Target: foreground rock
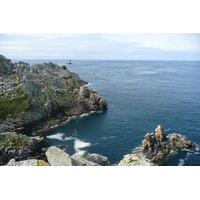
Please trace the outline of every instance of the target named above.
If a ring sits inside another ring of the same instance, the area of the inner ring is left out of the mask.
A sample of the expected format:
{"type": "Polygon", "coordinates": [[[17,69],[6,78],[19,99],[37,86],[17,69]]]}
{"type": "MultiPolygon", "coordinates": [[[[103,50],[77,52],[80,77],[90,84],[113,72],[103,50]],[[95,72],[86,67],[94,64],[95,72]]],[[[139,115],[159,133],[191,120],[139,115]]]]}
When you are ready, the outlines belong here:
{"type": "Polygon", "coordinates": [[[25,160],[31,158],[45,159],[44,152],[46,151],[46,147],[45,149],[44,146],[48,147],[48,144],[43,138],[38,136],[34,137],[29,137],[25,135],[19,134],[15,132],[8,132],[4,133],[0,133],[0,165],[4,165],[8,163],[13,157],[16,161],[20,161],[25,160]]]}
{"type": "Polygon", "coordinates": [[[46,153],[47,159],[48,161],[51,166],[71,166],[76,165],[76,162],[71,158],[69,154],[66,153],[60,149],[54,146],[53,146],[49,148],[46,153]]]}
{"type": "Polygon", "coordinates": [[[108,166],[110,165],[110,161],[109,163],[108,158],[99,154],[91,154],[86,151],[81,151],[79,152],[78,152],[72,155],[72,157],[75,161],[76,160],[78,166],[90,166],[94,164],[95,164],[95,166],[108,166]],[[92,162],[93,164],[91,164],[92,162]]]}
{"type": "Polygon", "coordinates": [[[142,147],[143,148],[134,150],[132,154],[126,155],[122,161],[120,161],[119,165],[152,165],[161,163],[172,150],[174,151],[178,149],[188,149],[192,148],[193,149],[195,148],[195,144],[188,139],[187,137],[176,133],[171,133],[173,134],[166,135],[164,130],[162,126],[160,126],[160,125],[156,128],[154,133],[148,133],[143,137],[145,138],[142,142],[142,147]]]}
{"type": "Polygon", "coordinates": [[[46,161],[41,160],[31,159],[30,160],[18,161],[17,163],[15,159],[11,159],[7,165],[8,166],[48,166],[50,165],[45,162],[46,161]]]}
{"type": "Polygon", "coordinates": [[[153,166],[154,164],[150,162],[150,161],[146,159],[144,155],[142,154],[137,153],[137,155],[134,153],[130,154],[128,154],[124,156],[124,157],[120,162],[118,165],[119,166],[153,166]]]}
{"type": "Polygon", "coordinates": [[[52,146],[47,150],[46,154],[48,162],[51,166],[106,166],[110,165],[109,161],[108,161],[107,157],[97,154],[91,154],[85,151],[81,151],[76,153],[71,156],[65,152],[58,148],[54,146],[52,146]]]}
{"type": "Polygon", "coordinates": [[[84,86],[87,82],[80,79],[78,75],[69,71],[66,67],[55,64],[51,62],[40,64],[36,64],[31,66],[27,63],[21,62],[13,63],[8,59],[1,55],[0,56],[0,132],[15,132],[33,136],[34,135],[40,135],[44,132],[50,129],[51,126],[55,125],[67,120],[70,116],[79,115],[93,111],[104,110],[108,103],[94,90],[92,90],[84,86]]]}

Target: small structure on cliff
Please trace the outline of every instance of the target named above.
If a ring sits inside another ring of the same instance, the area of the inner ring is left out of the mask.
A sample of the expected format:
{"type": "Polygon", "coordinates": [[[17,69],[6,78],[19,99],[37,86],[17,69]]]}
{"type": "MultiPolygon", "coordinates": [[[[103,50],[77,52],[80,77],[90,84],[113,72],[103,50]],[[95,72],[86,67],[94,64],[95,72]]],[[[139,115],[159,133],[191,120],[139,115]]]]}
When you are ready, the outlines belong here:
{"type": "Polygon", "coordinates": [[[73,64],[70,59],[69,62],[66,64],[73,64]]]}

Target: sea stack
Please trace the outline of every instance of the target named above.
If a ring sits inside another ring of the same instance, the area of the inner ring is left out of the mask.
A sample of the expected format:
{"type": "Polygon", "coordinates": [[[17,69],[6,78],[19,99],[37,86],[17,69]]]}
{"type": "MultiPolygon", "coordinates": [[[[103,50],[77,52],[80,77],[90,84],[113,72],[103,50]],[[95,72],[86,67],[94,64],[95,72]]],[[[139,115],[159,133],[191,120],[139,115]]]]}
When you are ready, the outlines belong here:
{"type": "Polygon", "coordinates": [[[195,148],[195,144],[189,140],[186,136],[180,134],[174,133],[167,135],[166,134],[163,127],[159,125],[158,126],[153,133],[148,133],[143,137],[145,138],[142,142],[142,148],[137,149],[132,152],[133,153],[127,155],[120,161],[119,166],[124,165],[146,165],[148,166],[157,164],[161,163],[172,150],[174,151],[178,149],[193,149],[195,148]]]}

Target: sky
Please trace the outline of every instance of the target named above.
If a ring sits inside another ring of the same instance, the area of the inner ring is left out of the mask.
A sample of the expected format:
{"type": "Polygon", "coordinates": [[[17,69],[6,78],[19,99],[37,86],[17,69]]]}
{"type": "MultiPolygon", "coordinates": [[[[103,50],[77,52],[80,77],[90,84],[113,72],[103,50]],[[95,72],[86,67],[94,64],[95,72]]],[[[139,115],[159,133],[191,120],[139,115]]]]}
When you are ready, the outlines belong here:
{"type": "Polygon", "coordinates": [[[86,59],[109,60],[200,60],[200,33],[131,33],[65,33],[24,33],[0,33],[0,53],[10,59],[86,59]]]}

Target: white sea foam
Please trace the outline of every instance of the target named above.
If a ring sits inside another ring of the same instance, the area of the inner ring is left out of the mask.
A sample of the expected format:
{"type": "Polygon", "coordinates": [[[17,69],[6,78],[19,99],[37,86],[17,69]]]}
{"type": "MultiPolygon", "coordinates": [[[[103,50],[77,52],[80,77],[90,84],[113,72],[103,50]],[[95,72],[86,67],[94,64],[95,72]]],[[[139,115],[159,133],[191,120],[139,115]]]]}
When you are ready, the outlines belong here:
{"type": "Polygon", "coordinates": [[[107,140],[108,139],[112,139],[116,137],[117,136],[111,136],[107,137],[102,137],[99,139],[107,140]]]}
{"type": "Polygon", "coordinates": [[[76,120],[87,117],[93,113],[95,113],[100,114],[104,112],[101,110],[98,111],[92,111],[88,113],[85,113],[81,115],[77,116],[72,116],[70,117],[65,121],[58,125],[55,125],[50,127],[51,129],[55,128],[59,126],[64,126],[72,120],[76,120]]]}
{"type": "Polygon", "coordinates": [[[65,141],[76,139],[76,138],[69,136],[71,137],[66,137],[62,140],[65,141]]]}
{"type": "Polygon", "coordinates": [[[171,129],[169,128],[164,131],[166,132],[170,130],[171,129]]]}
{"type": "Polygon", "coordinates": [[[170,155],[175,155],[179,152],[177,150],[173,151],[172,149],[170,152],[170,155]]]}
{"type": "Polygon", "coordinates": [[[179,166],[183,166],[185,163],[185,159],[179,159],[178,167],[179,166]]]}
{"type": "Polygon", "coordinates": [[[84,142],[78,139],[75,139],[74,142],[74,148],[76,152],[80,151],[80,148],[82,148],[86,147],[91,146],[91,143],[87,142],[84,142]]]}
{"type": "Polygon", "coordinates": [[[50,139],[55,139],[63,141],[66,141],[75,139],[77,138],[71,137],[67,137],[63,138],[63,136],[66,134],[62,133],[59,133],[52,135],[46,137],[50,139]]]}
{"type": "Polygon", "coordinates": [[[89,83],[85,85],[83,85],[87,87],[88,86],[92,84],[93,83],[89,83]]]}
{"type": "Polygon", "coordinates": [[[50,139],[54,139],[61,140],[62,142],[64,134],[64,133],[59,133],[52,135],[46,137],[50,139]]]}
{"type": "Polygon", "coordinates": [[[59,125],[55,125],[53,126],[49,127],[52,129],[57,127],[59,125]]]}

